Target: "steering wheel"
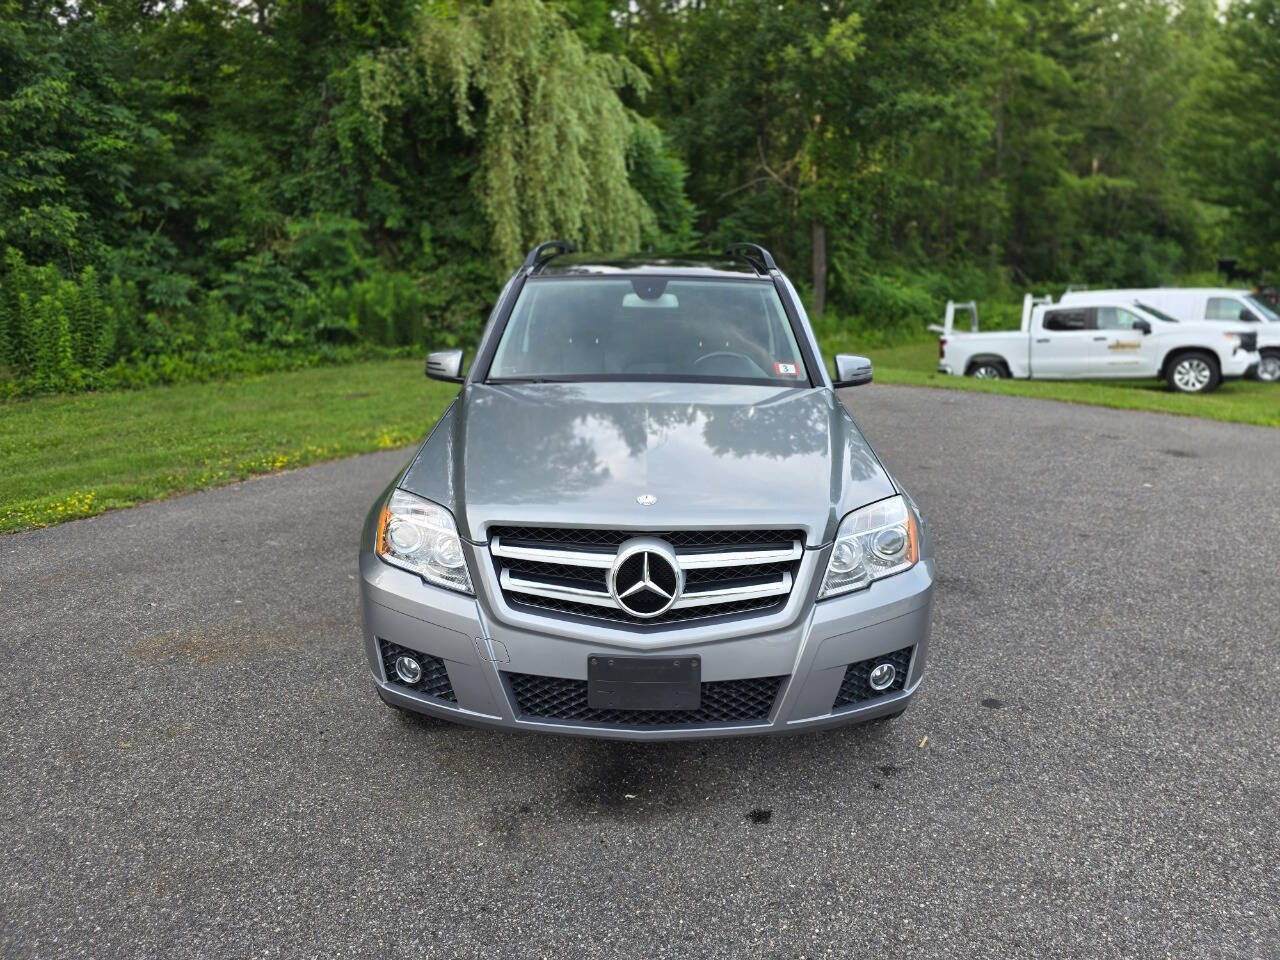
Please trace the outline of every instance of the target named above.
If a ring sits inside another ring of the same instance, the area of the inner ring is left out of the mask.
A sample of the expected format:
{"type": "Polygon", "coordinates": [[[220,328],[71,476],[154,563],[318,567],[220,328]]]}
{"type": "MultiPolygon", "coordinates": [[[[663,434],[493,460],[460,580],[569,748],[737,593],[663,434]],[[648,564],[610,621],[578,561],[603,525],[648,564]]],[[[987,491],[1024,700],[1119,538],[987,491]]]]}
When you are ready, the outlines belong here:
{"type": "Polygon", "coordinates": [[[754,370],[759,370],[758,365],[749,357],[740,353],[729,351],[715,351],[704,355],[695,360],[693,366],[695,367],[707,361],[723,358],[730,358],[739,360],[754,370]]]}

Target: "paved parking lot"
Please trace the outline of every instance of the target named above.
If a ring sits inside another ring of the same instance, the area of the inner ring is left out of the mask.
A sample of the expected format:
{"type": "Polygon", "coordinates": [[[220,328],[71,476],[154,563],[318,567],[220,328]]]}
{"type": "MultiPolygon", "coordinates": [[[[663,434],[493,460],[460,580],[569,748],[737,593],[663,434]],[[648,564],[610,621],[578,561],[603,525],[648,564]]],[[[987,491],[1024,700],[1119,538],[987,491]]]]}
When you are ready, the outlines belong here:
{"type": "Polygon", "coordinates": [[[785,738],[649,745],[505,735],[402,719],[373,697],[358,636],[354,566],[358,527],[370,502],[407,455],[403,450],[321,466],[47,530],[0,538],[0,848],[0,957],[374,956],[507,957],[1275,957],[1280,954],[1280,431],[1004,397],[876,386],[847,392],[846,400],[886,462],[915,495],[934,527],[941,571],[929,674],[912,709],[894,724],[785,738]]]}

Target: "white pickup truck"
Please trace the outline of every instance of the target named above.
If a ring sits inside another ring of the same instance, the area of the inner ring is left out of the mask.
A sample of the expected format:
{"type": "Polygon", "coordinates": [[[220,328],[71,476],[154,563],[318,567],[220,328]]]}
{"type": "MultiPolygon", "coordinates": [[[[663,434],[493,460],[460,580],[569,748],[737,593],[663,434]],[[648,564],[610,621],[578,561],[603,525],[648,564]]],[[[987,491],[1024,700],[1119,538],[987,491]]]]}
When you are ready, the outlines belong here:
{"type": "Polygon", "coordinates": [[[1184,322],[1244,325],[1258,334],[1259,367],[1255,376],[1263,382],[1280,382],[1280,315],[1248,290],[1236,288],[1148,288],[1140,289],[1085,290],[1067,292],[1061,299],[1062,304],[1082,305],[1103,302],[1120,302],[1132,304],[1161,318],[1184,322]]]}
{"type": "Polygon", "coordinates": [[[987,378],[1086,379],[1152,378],[1165,379],[1174,391],[1199,394],[1215,389],[1223,379],[1237,378],[1254,372],[1259,362],[1256,334],[1245,324],[1171,322],[1128,302],[1053,303],[1050,297],[1024,297],[1020,330],[979,332],[975,303],[947,303],[943,326],[930,327],[941,334],[938,372],[987,378]],[[955,330],[956,312],[970,314],[970,331],[955,330]]]}

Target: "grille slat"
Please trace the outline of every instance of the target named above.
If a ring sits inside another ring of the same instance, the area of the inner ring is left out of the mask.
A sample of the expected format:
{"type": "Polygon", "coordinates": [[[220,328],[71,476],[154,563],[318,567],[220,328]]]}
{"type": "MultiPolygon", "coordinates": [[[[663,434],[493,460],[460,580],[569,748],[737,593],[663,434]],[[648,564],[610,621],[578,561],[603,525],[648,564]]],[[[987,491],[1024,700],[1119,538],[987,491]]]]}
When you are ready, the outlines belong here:
{"type": "Polygon", "coordinates": [[[685,727],[767,722],[785,676],[706,682],[701,683],[701,707],[692,711],[610,710],[591,708],[588,703],[587,681],[528,674],[504,673],[521,717],[562,722],[631,727],[685,727]]]}
{"type": "Polygon", "coordinates": [[[780,609],[787,600],[803,555],[803,530],[720,530],[637,531],[544,527],[501,526],[488,529],[491,552],[505,599],[513,606],[646,627],[780,609]],[[656,617],[639,617],[617,605],[608,592],[610,570],[618,547],[634,537],[656,537],[671,545],[685,574],[685,592],[668,611],[656,617]]]}
{"type": "Polygon", "coordinates": [[[379,639],[380,654],[386,678],[392,684],[426,696],[456,703],[456,698],[443,659],[416,651],[385,640],[379,639]],[[395,670],[395,661],[400,655],[411,656],[423,666],[423,677],[415,684],[407,684],[398,677],[395,670]]]}
{"type": "Polygon", "coordinates": [[[904,689],[912,657],[914,646],[909,646],[893,652],[873,657],[848,665],[832,708],[835,709],[872,700],[904,689]],[[885,662],[891,663],[895,669],[895,678],[887,689],[878,692],[871,688],[869,678],[872,669],[877,665],[885,662]]]}
{"type": "Polygon", "coordinates": [[[583,529],[562,527],[495,526],[488,529],[489,538],[500,537],[505,541],[522,541],[521,545],[530,546],[606,547],[615,549],[623,542],[634,537],[645,536],[661,537],[678,550],[684,548],[726,547],[737,548],[788,544],[795,540],[804,541],[804,530],[686,530],[664,531],[583,529]]]}

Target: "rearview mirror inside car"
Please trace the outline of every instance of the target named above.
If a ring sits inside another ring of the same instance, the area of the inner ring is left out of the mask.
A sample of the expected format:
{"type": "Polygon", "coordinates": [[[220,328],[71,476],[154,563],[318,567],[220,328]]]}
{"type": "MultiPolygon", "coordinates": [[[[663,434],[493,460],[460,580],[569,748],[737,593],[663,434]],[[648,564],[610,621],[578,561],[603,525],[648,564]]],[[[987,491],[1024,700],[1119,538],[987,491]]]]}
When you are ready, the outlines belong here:
{"type": "Polygon", "coordinates": [[[835,358],[836,375],[834,381],[834,386],[838,388],[865,384],[873,381],[872,361],[864,356],[839,354],[835,358]]]}
{"type": "Polygon", "coordinates": [[[441,351],[434,351],[429,353],[426,362],[425,373],[428,378],[448,382],[461,383],[463,379],[461,372],[464,356],[464,352],[461,348],[441,351]]]}

